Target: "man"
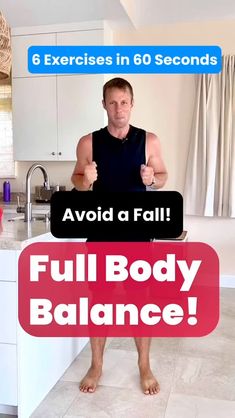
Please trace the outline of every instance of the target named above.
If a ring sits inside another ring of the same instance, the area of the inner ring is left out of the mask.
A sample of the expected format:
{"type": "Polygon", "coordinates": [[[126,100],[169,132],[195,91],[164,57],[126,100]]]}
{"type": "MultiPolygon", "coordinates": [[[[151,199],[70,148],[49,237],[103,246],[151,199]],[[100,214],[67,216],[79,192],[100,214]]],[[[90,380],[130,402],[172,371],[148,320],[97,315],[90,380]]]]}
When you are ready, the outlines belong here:
{"type": "MultiPolygon", "coordinates": [[[[77,162],[71,179],[76,189],[82,191],[86,191],[92,189],[98,191],[145,191],[147,186],[156,189],[163,187],[167,179],[167,172],[161,156],[160,143],[156,135],[135,127],[129,124],[133,102],[133,89],[129,82],[121,78],[114,78],[106,83],[103,88],[103,106],[107,113],[109,126],[84,136],[80,140],[77,147],[77,162]]],[[[150,368],[149,354],[150,348],[150,338],[135,338],[138,355],[138,363],[140,374],[140,380],[142,389],[145,394],[157,394],[160,389],[159,385],[150,368]]],[[[94,392],[102,372],[103,356],[106,338],[91,338],[92,359],[90,368],[80,384],[80,390],[84,392],[94,392]]]]}

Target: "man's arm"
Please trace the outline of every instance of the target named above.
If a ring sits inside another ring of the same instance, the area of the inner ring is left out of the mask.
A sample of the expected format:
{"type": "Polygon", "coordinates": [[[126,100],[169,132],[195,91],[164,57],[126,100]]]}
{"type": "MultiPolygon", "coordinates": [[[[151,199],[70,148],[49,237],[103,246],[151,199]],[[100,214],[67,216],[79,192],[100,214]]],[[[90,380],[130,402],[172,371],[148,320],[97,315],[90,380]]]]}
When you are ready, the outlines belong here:
{"type": "Polygon", "coordinates": [[[76,153],[77,157],[77,161],[72,175],[71,180],[76,189],[80,191],[86,191],[90,189],[93,183],[97,178],[97,174],[96,163],[92,161],[92,134],[87,135],[82,137],[78,143],[76,153]]]}
{"type": "Polygon", "coordinates": [[[163,187],[166,182],[168,176],[166,168],[161,155],[161,150],[159,138],[155,134],[146,132],[146,165],[141,171],[141,175],[143,183],[147,186],[158,189],[163,187]]]}

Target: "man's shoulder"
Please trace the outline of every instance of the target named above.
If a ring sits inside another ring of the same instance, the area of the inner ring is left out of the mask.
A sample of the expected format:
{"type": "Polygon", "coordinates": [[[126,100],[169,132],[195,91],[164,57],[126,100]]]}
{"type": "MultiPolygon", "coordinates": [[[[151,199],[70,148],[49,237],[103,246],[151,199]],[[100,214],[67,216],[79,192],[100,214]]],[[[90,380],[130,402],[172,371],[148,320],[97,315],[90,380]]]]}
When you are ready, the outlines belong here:
{"type": "Polygon", "coordinates": [[[150,154],[153,153],[159,153],[160,147],[160,142],[159,138],[156,134],[151,132],[147,132],[146,135],[146,143],[148,151],[150,154]]]}
{"type": "Polygon", "coordinates": [[[99,136],[102,136],[105,130],[105,128],[101,128],[101,129],[91,132],[83,136],[79,139],[78,146],[90,146],[92,143],[92,139],[99,136]]]}
{"type": "Polygon", "coordinates": [[[83,136],[79,139],[78,144],[79,147],[84,146],[86,146],[91,142],[92,138],[92,133],[89,133],[83,136]]]}
{"type": "Polygon", "coordinates": [[[145,132],[147,131],[142,128],[132,125],[130,125],[130,130],[138,132],[145,132]]]}
{"type": "Polygon", "coordinates": [[[129,131],[128,135],[133,136],[133,138],[138,138],[138,140],[141,138],[146,138],[146,130],[145,130],[142,128],[136,126],[130,125],[129,131]]]}
{"type": "Polygon", "coordinates": [[[153,142],[159,141],[159,139],[157,135],[155,133],[151,132],[146,132],[146,138],[150,143],[153,142]]]}
{"type": "Polygon", "coordinates": [[[80,141],[87,141],[91,139],[92,137],[92,133],[93,132],[89,133],[81,137],[80,141]]]}
{"type": "Polygon", "coordinates": [[[91,135],[92,135],[93,138],[98,137],[102,137],[106,132],[107,134],[107,127],[103,127],[103,128],[98,129],[100,130],[93,131],[91,135]]]}

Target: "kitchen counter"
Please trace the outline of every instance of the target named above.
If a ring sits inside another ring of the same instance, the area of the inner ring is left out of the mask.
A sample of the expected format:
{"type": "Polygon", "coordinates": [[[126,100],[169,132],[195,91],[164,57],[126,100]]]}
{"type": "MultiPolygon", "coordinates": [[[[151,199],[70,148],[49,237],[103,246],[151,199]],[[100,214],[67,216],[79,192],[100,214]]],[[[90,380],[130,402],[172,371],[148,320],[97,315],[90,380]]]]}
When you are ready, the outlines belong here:
{"type": "MultiPolygon", "coordinates": [[[[18,219],[14,221],[9,221],[9,219],[12,219],[12,213],[6,213],[4,211],[2,219],[0,222],[0,249],[17,250],[23,249],[27,245],[32,242],[36,240],[38,241],[52,238],[50,231],[50,223],[39,220],[41,221],[36,220],[31,222],[24,222],[23,217],[24,215],[22,214],[22,219],[18,219]]],[[[16,216],[20,216],[21,214],[16,214],[16,216]]]]}
{"type": "MultiPolygon", "coordinates": [[[[50,224],[51,223],[37,220],[28,223],[22,219],[18,219],[13,221],[8,221],[14,217],[24,217],[24,214],[16,213],[17,203],[17,196],[20,195],[20,205],[24,207],[25,201],[25,194],[21,193],[12,193],[12,197],[11,202],[3,202],[2,198],[2,194],[0,194],[0,206],[3,210],[3,216],[0,222],[0,249],[16,250],[20,250],[30,243],[36,240],[38,241],[53,238],[50,232],[50,224]]],[[[32,194],[32,209],[34,214],[44,214],[50,212],[50,203],[37,203],[34,201],[34,197],[32,194]]]]}

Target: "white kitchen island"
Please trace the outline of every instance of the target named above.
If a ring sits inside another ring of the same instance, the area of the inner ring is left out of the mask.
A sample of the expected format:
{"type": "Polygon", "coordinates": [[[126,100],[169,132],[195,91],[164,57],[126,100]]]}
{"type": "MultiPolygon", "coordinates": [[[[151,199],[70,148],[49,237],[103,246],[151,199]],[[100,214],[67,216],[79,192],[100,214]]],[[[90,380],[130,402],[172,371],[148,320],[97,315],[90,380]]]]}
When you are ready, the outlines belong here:
{"type": "Polygon", "coordinates": [[[29,418],[32,413],[66,370],[88,341],[88,338],[40,338],[31,336],[22,329],[18,321],[18,259],[21,252],[26,246],[34,242],[58,241],[50,234],[50,224],[42,221],[34,221],[26,224],[22,219],[11,222],[8,221],[13,215],[4,213],[0,227],[0,377],[0,413],[8,413],[18,415],[19,418],[29,418]]]}

